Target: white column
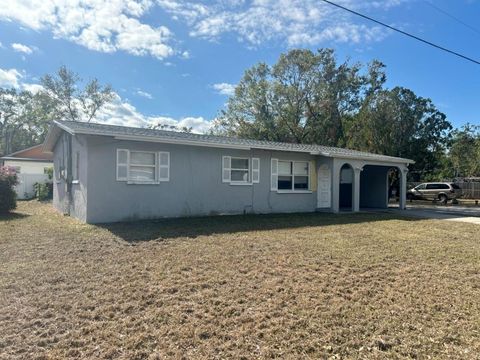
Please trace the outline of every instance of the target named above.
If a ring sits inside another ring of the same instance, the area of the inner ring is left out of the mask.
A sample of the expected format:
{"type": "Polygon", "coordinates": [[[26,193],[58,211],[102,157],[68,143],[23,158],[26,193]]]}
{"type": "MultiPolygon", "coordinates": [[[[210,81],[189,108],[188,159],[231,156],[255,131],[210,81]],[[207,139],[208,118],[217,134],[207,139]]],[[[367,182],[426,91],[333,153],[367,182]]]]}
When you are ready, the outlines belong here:
{"type": "Polygon", "coordinates": [[[363,168],[359,168],[355,167],[353,170],[354,174],[353,185],[353,211],[357,213],[360,209],[360,176],[362,169],[363,168]]]}
{"type": "Polygon", "coordinates": [[[399,203],[399,207],[402,211],[406,209],[406,203],[407,183],[407,175],[408,169],[399,169],[400,177],[400,186],[399,203]]]}
{"type": "Polygon", "coordinates": [[[340,178],[340,168],[337,160],[333,158],[332,167],[332,210],[335,214],[339,212],[339,208],[340,178]]]}

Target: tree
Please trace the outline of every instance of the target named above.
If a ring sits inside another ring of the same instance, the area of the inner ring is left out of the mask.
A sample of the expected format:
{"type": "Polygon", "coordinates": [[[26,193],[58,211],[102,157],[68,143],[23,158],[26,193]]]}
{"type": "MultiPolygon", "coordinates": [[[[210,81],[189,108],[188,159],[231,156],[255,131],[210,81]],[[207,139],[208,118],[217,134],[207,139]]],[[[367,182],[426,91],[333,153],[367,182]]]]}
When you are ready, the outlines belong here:
{"type": "Polygon", "coordinates": [[[413,159],[417,163],[411,167],[412,174],[417,174],[417,178],[424,176],[437,176],[442,164],[452,128],[445,115],[438,110],[431,100],[417,96],[413,91],[401,87],[385,88],[386,77],[384,64],[374,59],[367,67],[359,63],[352,64],[348,61],[339,64],[332,49],[321,49],[316,52],[296,49],[282,55],[273,66],[261,63],[247,70],[215,123],[213,132],[237,137],[298,143],[313,143],[330,146],[347,147],[354,149],[413,159]]]}
{"type": "Polygon", "coordinates": [[[46,75],[41,79],[41,83],[44,89],[41,94],[49,99],[54,109],[54,119],[76,121],[83,121],[90,122],[95,116],[98,110],[104,105],[114,99],[114,93],[110,85],[101,86],[97,79],[90,80],[82,89],[79,84],[82,80],[77,74],[63,66],[53,75],[46,75]]]}
{"type": "Polygon", "coordinates": [[[476,126],[467,124],[460,129],[453,130],[452,142],[448,156],[454,171],[454,177],[480,177],[480,126],[476,126]]]}
{"type": "Polygon", "coordinates": [[[6,89],[0,88],[0,154],[8,154],[43,142],[54,109],[50,101],[40,93],[34,94],[28,91],[18,91],[15,89],[6,89]]]}
{"type": "Polygon", "coordinates": [[[333,49],[320,49],[315,53],[309,50],[296,49],[281,55],[277,63],[271,67],[261,63],[247,70],[236,88],[234,96],[229,99],[226,110],[222,111],[214,127],[215,133],[260,139],[301,143],[317,143],[334,146],[344,146],[346,141],[345,130],[354,113],[358,110],[364,96],[375,86],[382,82],[382,63],[373,62],[366,73],[362,75],[362,65],[345,62],[338,65],[333,49]]]}
{"type": "Polygon", "coordinates": [[[418,179],[425,176],[434,174],[441,169],[441,159],[448,145],[449,133],[452,128],[445,115],[436,109],[431,100],[419,97],[411,90],[400,87],[396,87],[390,90],[386,89],[378,90],[366,97],[359,112],[354,119],[354,126],[350,129],[348,145],[357,149],[372,152],[413,159],[416,163],[410,166],[410,172],[418,179]]]}

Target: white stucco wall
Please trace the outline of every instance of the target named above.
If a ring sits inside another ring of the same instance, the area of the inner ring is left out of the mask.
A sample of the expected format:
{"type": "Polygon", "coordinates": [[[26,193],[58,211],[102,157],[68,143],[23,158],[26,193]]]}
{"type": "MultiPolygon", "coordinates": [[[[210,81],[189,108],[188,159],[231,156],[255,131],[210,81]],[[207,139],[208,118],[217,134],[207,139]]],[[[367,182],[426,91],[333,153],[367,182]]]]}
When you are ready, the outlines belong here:
{"type": "Polygon", "coordinates": [[[53,163],[51,162],[30,161],[22,160],[4,160],[4,165],[12,167],[20,167],[20,174],[44,174],[44,168],[53,167],[53,163]]]}

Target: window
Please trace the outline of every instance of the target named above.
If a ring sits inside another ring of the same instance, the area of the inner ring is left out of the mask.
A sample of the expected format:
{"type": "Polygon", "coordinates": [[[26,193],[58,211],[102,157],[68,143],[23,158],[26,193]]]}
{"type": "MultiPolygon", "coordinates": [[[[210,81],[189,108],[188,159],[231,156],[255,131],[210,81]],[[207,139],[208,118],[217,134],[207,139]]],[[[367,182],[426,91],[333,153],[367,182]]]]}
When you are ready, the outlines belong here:
{"type": "Polygon", "coordinates": [[[154,152],[150,152],[130,151],[130,157],[128,179],[133,181],[148,182],[152,182],[156,180],[156,155],[154,152]]]}
{"type": "Polygon", "coordinates": [[[305,161],[287,161],[272,159],[272,190],[289,191],[307,191],[309,188],[309,162],[305,161]],[[277,168],[275,170],[275,164],[277,164],[277,168]],[[276,179],[276,185],[275,182],[275,177],[276,179]]]}
{"type": "Polygon", "coordinates": [[[226,156],[222,156],[222,182],[227,183],[234,185],[250,185],[253,183],[259,183],[260,179],[260,158],[245,158],[226,156]]]}
{"type": "Polygon", "coordinates": [[[451,188],[446,184],[434,183],[432,184],[427,184],[426,187],[427,190],[438,190],[442,189],[447,190],[451,188]]]}
{"type": "Polygon", "coordinates": [[[416,187],[414,188],[417,190],[422,190],[426,189],[426,184],[421,184],[416,187]]]}
{"type": "Polygon", "coordinates": [[[170,153],[166,152],[136,151],[132,151],[124,149],[117,149],[117,181],[127,181],[135,183],[156,183],[160,181],[169,181],[170,153]]]}
{"type": "Polygon", "coordinates": [[[248,183],[250,180],[250,159],[248,158],[231,158],[231,182],[243,182],[248,183]]]}

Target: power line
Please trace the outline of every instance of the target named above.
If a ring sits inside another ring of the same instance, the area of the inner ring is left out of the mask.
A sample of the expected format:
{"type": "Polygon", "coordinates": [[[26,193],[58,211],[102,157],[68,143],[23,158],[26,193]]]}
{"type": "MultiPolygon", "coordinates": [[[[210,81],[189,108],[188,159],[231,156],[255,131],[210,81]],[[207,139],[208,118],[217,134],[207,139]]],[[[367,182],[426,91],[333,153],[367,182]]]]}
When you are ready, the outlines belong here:
{"type": "Polygon", "coordinates": [[[397,32],[438,49],[454,55],[463,59],[474,63],[480,66],[480,62],[474,59],[439,45],[433,43],[429,41],[394,27],[382,22],[360,13],[335,3],[328,0],[320,0],[331,5],[349,12],[368,20],[376,23],[397,32]]]}
{"type": "Polygon", "coordinates": [[[444,10],[435,5],[431,2],[427,0],[424,0],[424,2],[439,12],[451,18],[461,24],[470,29],[478,34],[480,34],[480,30],[474,27],[460,19],[444,10]]]}

